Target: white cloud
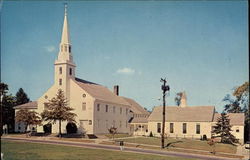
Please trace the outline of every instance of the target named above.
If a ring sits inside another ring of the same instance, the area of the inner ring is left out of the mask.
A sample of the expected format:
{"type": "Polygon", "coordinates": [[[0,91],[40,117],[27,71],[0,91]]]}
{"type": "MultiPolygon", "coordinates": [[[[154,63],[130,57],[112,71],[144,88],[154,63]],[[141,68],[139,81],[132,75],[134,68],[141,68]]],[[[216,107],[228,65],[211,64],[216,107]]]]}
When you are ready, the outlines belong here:
{"type": "Polygon", "coordinates": [[[125,67],[121,69],[119,69],[118,68],[117,73],[122,74],[124,74],[131,75],[135,73],[135,70],[130,68],[125,67]]]}
{"type": "Polygon", "coordinates": [[[46,46],[45,48],[47,52],[51,52],[50,53],[55,51],[55,47],[53,46],[46,46]]]}

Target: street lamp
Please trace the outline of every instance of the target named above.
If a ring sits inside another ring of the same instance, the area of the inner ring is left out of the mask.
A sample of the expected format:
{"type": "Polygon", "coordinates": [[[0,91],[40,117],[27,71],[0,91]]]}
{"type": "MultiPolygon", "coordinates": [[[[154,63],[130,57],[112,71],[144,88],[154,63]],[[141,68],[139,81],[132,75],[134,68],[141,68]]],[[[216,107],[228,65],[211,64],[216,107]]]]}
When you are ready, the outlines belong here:
{"type": "Polygon", "coordinates": [[[250,141],[247,141],[245,145],[245,148],[249,150],[249,159],[247,160],[250,160],[250,141]]]}
{"type": "Polygon", "coordinates": [[[163,82],[163,86],[162,84],[161,88],[163,92],[163,110],[162,115],[163,113],[162,127],[162,131],[161,140],[162,144],[161,148],[163,149],[165,147],[164,144],[165,127],[165,103],[166,105],[165,100],[166,92],[170,90],[170,89],[169,85],[166,85],[166,77],[165,79],[161,78],[160,82],[163,82]]]}

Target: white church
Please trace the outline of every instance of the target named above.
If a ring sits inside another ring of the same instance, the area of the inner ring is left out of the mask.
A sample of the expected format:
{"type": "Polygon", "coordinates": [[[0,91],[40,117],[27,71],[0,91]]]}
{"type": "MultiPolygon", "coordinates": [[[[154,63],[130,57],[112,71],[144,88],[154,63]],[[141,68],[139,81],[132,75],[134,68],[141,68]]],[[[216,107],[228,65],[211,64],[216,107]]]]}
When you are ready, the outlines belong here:
{"type": "MultiPolygon", "coordinates": [[[[75,73],[76,65],[73,60],[72,50],[72,46],[70,40],[69,28],[68,24],[67,15],[67,6],[65,6],[64,20],[61,39],[58,56],[54,64],[54,85],[49,88],[37,101],[31,102],[21,105],[15,107],[16,112],[17,111],[23,108],[27,108],[35,111],[41,114],[46,107],[46,103],[55,96],[59,89],[62,89],[64,92],[69,106],[75,110],[73,112],[77,114],[76,119],[76,124],[78,128],[78,133],[97,134],[104,133],[108,133],[108,129],[112,126],[116,127],[119,133],[129,133],[130,129],[128,122],[133,118],[133,114],[138,114],[142,113],[149,115],[147,111],[140,106],[131,104],[128,98],[122,97],[119,96],[119,86],[114,86],[114,92],[112,92],[107,88],[101,85],[78,78],[76,78],[75,73]],[[140,108],[138,111],[138,106],[140,108]]],[[[17,123],[15,127],[15,131],[24,131],[24,125],[21,123],[17,123]]],[[[51,133],[58,133],[58,123],[51,125],[51,133]]],[[[36,126],[35,130],[38,132],[44,132],[44,126],[36,126]]],[[[68,122],[62,122],[62,132],[65,133],[66,131],[66,126],[68,122]]],[[[44,125],[46,124],[44,121],[44,125]]]]}
{"type": "MultiPolygon", "coordinates": [[[[75,73],[76,65],[73,60],[67,16],[67,6],[65,6],[64,20],[61,41],[58,56],[54,64],[54,85],[52,86],[36,101],[31,102],[14,107],[16,112],[21,109],[26,108],[41,113],[46,107],[46,103],[55,96],[59,89],[63,90],[68,101],[69,106],[75,110],[73,112],[77,114],[76,118],[77,132],[79,133],[94,134],[103,134],[108,133],[108,129],[112,126],[116,127],[119,133],[126,133],[136,135],[148,135],[152,132],[154,136],[161,136],[162,118],[162,106],[155,107],[151,114],[140,105],[132,99],[119,96],[119,86],[116,85],[113,92],[101,85],[78,78],[76,78],[75,73]]],[[[186,96],[183,96],[181,100],[181,106],[166,106],[166,132],[168,137],[191,138],[199,139],[201,136],[206,135],[209,139],[211,136],[211,131],[219,115],[215,110],[215,106],[187,106],[186,100],[186,96]]],[[[238,113],[236,114],[230,114],[229,116],[233,130],[232,132],[242,143],[244,140],[244,113],[238,113]]],[[[15,132],[24,132],[24,123],[16,123],[15,128],[15,132]]],[[[46,125],[46,121],[42,126],[37,126],[32,128],[38,132],[45,132],[44,126],[46,125]]],[[[58,123],[49,126],[52,133],[58,133],[58,123]]],[[[66,134],[66,126],[68,122],[62,122],[62,132],[66,134]]]]}

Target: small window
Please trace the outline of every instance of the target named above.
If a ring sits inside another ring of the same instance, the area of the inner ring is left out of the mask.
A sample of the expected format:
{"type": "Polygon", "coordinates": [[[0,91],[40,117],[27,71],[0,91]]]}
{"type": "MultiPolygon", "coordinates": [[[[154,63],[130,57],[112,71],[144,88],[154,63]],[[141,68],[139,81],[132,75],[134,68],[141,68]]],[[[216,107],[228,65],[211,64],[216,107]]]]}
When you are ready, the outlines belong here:
{"type": "Polygon", "coordinates": [[[200,124],[196,124],[196,134],[200,134],[200,124]]]}
{"type": "Polygon", "coordinates": [[[174,133],[174,123],[170,123],[170,133],[174,133]]]}
{"type": "Polygon", "coordinates": [[[82,104],[82,110],[85,111],[86,111],[86,103],[84,101],[82,104]]]}
{"type": "Polygon", "coordinates": [[[59,85],[62,85],[62,79],[59,79],[59,85]]]}
{"type": "Polygon", "coordinates": [[[71,46],[69,46],[69,53],[71,53],[71,46]]]}
{"type": "Polygon", "coordinates": [[[161,133],[161,123],[157,123],[157,133],[161,133]]]}
{"type": "Polygon", "coordinates": [[[62,74],[62,67],[59,67],[59,74],[62,74]]]}
{"type": "Polygon", "coordinates": [[[69,73],[71,76],[72,74],[72,68],[70,68],[69,73]]]}
{"type": "Polygon", "coordinates": [[[122,114],[122,108],[120,106],[120,114],[122,114]]]}
{"type": "Polygon", "coordinates": [[[183,123],[183,134],[186,134],[187,132],[187,124],[185,123],[183,123]]]}
{"type": "Polygon", "coordinates": [[[113,113],[115,113],[115,106],[113,106],[113,113]]]}
{"type": "Polygon", "coordinates": [[[106,105],[106,112],[108,112],[108,105],[106,105]]]}
{"type": "Polygon", "coordinates": [[[241,131],[237,128],[236,131],[237,132],[241,131]]]}
{"type": "Polygon", "coordinates": [[[97,111],[100,111],[100,104],[97,104],[97,111]]]}
{"type": "Polygon", "coordinates": [[[92,125],[92,120],[89,120],[89,125],[92,125]]]}

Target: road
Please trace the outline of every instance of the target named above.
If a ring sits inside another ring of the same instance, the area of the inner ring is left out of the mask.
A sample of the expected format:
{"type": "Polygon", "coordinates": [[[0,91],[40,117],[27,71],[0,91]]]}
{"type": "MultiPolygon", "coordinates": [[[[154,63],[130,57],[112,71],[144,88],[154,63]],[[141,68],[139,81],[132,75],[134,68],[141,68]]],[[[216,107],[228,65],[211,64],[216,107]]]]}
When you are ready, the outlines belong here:
{"type": "MultiPolygon", "coordinates": [[[[5,137],[1,137],[1,139],[6,140],[18,141],[27,142],[39,143],[52,144],[69,146],[73,146],[86,148],[101,149],[109,150],[118,151],[120,150],[119,146],[105,145],[101,144],[89,143],[83,143],[66,141],[46,140],[33,139],[29,138],[30,139],[24,138],[5,137]]],[[[216,157],[211,155],[212,156],[194,154],[186,153],[175,152],[169,151],[164,151],[156,150],[144,149],[138,148],[126,147],[123,152],[132,152],[146,154],[152,154],[164,156],[170,156],[187,158],[191,158],[205,160],[237,160],[233,158],[216,157]]]]}

